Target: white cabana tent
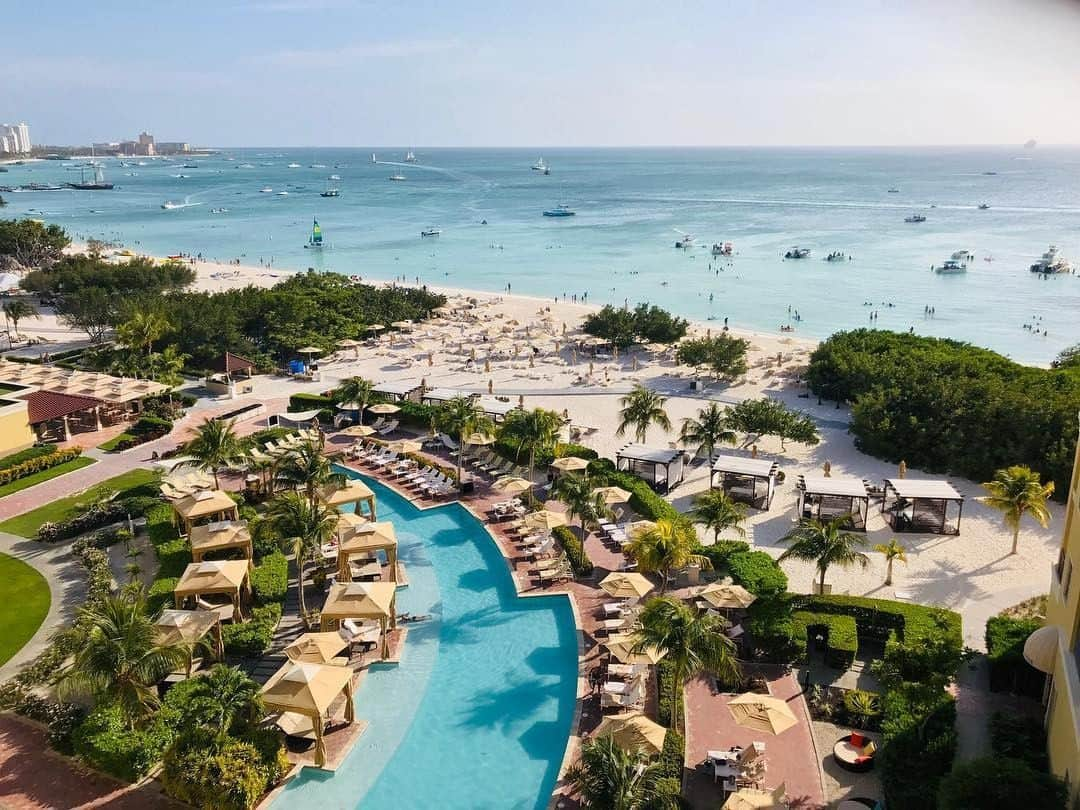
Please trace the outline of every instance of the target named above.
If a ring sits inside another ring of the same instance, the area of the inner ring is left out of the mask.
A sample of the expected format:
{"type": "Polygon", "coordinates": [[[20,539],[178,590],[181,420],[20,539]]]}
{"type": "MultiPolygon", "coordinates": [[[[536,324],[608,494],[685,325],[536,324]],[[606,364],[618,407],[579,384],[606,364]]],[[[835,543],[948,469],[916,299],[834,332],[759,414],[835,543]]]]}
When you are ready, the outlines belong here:
{"type": "Polygon", "coordinates": [[[798,495],[796,513],[799,518],[813,518],[826,522],[840,517],[849,516],[848,527],[857,531],[865,531],[870,497],[867,484],[864,480],[853,477],[841,476],[799,475],[796,484],[798,495]]]}
{"type": "Polygon", "coordinates": [[[778,465],[770,460],[740,456],[719,454],[713,462],[710,475],[710,487],[725,491],[733,500],[745,503],[763,511],[768,510],[775,493],[778,465]]]}
{"type": "Polygon", "coordinates": [[[617,469],[630,472],[650,483],[659,493],[668,492],[682,482],[684,475],[683,451],[665,447],[656,447],[639,444],[629,444],[617,451],[616,458],[617,469]]]}
{"type": "Polygon", "coordinates": [[[417,380],[398,380],[394,381],[384,381],[376,384],[372,389],[373,393],[390,397],[396,401],[400,401],[410,399],[413,393],[417,391],[421,388],[421,382],[417,380]]]}
{"type": "Polygon", "coordinates": [[[274,414],[268,417],[268,425],[272,427],[285,427],[289,428],[310,427],[313,421],[317,420],[321,411],[318,409],[300,412],[290,412],[274,414]]]}
{"type": "Polygon", "coordinates": [[[467,398],[472,398],[474,394],[462,390],[450,388],[435,388],[424,392],[421,402],[432,403],[443,402],[462,397],[467,398]]]}
{"type": "Polygon", "coordinates": [[[882,513],[890,527],[896,532],[908,532],[959,535],[964,497],[947,481],[939,479],[927,480],[897,478],[884,480],[884,494],[882,502],[882,513]]]}

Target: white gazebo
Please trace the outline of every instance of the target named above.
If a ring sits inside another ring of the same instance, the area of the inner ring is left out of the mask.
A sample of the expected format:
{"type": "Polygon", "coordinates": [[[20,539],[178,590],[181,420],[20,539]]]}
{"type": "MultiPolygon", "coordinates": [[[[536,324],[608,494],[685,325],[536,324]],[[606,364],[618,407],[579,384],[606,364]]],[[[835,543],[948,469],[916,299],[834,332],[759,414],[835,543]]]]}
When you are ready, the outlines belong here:
{"type": "Polygon", "coordinates": [[[797,517],[807,519],[812,518],[827,522],[845,516],[849,528],[858,531],[865,531],[868,513],[870,495],[867,484],[864,480],[845,476],[799,475],[796,484],[798,494],[796,510],[797,517]]]}
{"type": "Polygon", "coordinates": [[[884,491],[881,510],[886,521],[895,532],[906,532],[959,535],[964,497],[946,480],[925,480],[904,478],[884,479],[884,491]]]}
{"type": "Polygon", "coordinates": [[[719,454],[713,462],[710,475],[710,486],[725,492],[734,500],[744,503],[763,511],[769,510],[775,492],[778,470],[778,465],[770,460],[723,454],[719,454]]]}
{"type": "Polygon", "coordinates": [[[616,465],[618,470],[631,472],[649,483],[659,492],[663,493],[672,490],[683,480],[684,474],[683,452],[669,447],[658,447],[641,444],[628,444],[616,452],[616,465]]]}

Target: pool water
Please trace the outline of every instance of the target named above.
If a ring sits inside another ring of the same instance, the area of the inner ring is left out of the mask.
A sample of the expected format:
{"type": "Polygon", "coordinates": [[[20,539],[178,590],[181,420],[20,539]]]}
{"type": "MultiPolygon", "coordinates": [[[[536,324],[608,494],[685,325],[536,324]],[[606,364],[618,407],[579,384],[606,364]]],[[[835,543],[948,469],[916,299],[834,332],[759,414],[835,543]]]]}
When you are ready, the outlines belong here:
{"type": "Polygon", "coordinates": [[[280,794],[274,807],[393,809],[419,807],[470,808],[544,808],[548,803],[561,764],[573,717],[577,672],[577,639],[571,607],[564,596],[519,599],[502,555],[479,521],[457,503],[423,511],[375,480],[363,478],[376,494],[379,519],[393,521],[410,586],[397,590],[397,611],[432,615],[431,621],[411,625],[400,665],[374,665],[356,693],[356,716],[370,725],[335,775],[307,769],[280,794]]]}

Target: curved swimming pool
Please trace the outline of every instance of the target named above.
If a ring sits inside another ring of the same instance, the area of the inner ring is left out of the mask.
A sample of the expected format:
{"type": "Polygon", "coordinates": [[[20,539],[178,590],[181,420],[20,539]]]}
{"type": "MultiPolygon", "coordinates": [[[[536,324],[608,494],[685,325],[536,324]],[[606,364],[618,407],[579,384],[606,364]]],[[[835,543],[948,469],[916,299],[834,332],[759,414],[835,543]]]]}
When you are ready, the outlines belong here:
{"type": "Polygon", "coordinates": [[[423,511],[378,482],[349,471],[349,476],[362,478],[376,493],[379,519],[394,522],[399,545],[398,554],[406,566],[409,586],[398,590],[397,611],[432,615],[431,621],[411,625],[400,665],[373,665],[355,694],[357,718],[368,722],[368,728],[334,775],[307,769],[277,797],[274,807],[383,809],[415,807],[540,809],[549,803],[571,729],[576,692],[578,644],[572,609],[564,596],[519,599],[501,553],[480,522],[457,503],[423,511]]]}

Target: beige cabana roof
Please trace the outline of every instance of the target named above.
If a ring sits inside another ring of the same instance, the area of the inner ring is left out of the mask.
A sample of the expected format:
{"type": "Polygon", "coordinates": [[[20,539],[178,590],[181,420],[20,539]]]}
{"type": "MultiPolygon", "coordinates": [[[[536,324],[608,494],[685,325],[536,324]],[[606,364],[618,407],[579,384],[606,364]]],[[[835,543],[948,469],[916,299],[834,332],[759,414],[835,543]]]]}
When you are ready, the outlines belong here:
{"type": "Polygon", "coordinates": [[[352,479],[342,486],[326,488],[320,494],[321,499],[329,506],[339,506],[374,497],[374,493],[368,486],[358,479],[352,479]]]}
{"type": "Polygon", "coordinates": [[[367,523],[368,519],[364,515],[353,512],[342,512],[339,517],[335,527],[336,534],[340,537],[351,532],[367,523]]]}
{"type": "Polygon", "coordinates": [[[272,712],[291,712],[312,718],[316,741],[315,764],[320,767],[324,764],[326,755],[323,737],[323,725],[335,700],[340,696],[344,696],[345,719],[349,724],[355,720],[352,686],[353,673],[350,667],[300,662],[288,662],[272,676],[262,688],[261,695],[264,706],[272,712]]]}
{"type": "Polygon", "coordinates": [[[291,661],[311,663],[330,663],[342,651],[348,646],[348,641],[337,632],[304,633],[292,643],[285,648],[285,653],[291,661]]]}
{"type": "Polygon", "coordinates": [[[396,588],[393,582],[366,582],[364,583],[338,583],[332,586],[321,613],[322,619],[372,618],[388,618],[393,616],[396,588]]]}
{"type": "Polygon", "coordinates": [[[246,521],[221,521],[191,528],[189,538],[194,562],[200,562],[206,553],[234,548],[241,549],[249,560],[253,557],[252,538],[246,521]]]}
{"type": "Polygon", "coordinates": [[[184,519],[189,521],[236,509],[236,504],[226,492],[219,490],[204,490],[174,501],[172,505],[177,514],[184,519]]]}
{"type": "Polygon", "coordinates": [[[208,611],[194,610],[164,609],[155,623],[156,631],[158,635],[158,644],[172,644],[196,641],[204,636],[218,624],[218,618],[216,614],[208,611]]]}
{"type": "Polygon", "coordinates": [[[247,560],[232,560],[228,561],[213,561],[189,564],[174,589],[174,593],[177,597],[213,593],[230,593],[239,591],[248,577],[249,564],[247,560]]]}
{"type": "Polygon", "coordinates": [[[637,638],[632,634],[625,633],[610,636],[607,640],[603,642],[603,646],[621,663],[628,664],[642,664],[655,665],[667,654],[655,646],[644,647],[639,653],[633,651],[637,643],[637,638]]]}
{"type": "Polygon", "coordinates": [[[387,553],[391,582],[397,582],[397,539],[393,524],[387,521],[365,523],[355,528],[342,539],[338,548],[339,575],[342,581],[348,582],[351,578],[350,559],[352,555],[371,553],[380,549],[387,553]]]}
{"type": "Polygon", "coordinates": [[[666,735],[666,729],[639,712],[605,717],[593,734],[594,738],[609,736],[622,748],[627,750],[640,749],[651,755],[658,754],[662,751],[666,735]]]}
{"type": "Polygon", "coordinates": [[[52,365],[26,364],[0,360],[0,380],[27,386],[35,389],[63,395],[95,398],[111,405],[118,405],[162,393],[167,390],[166,386],[158,382],[113,376],[101,373],[67,369],[52,365]]]}
{"type": "Polygon", "coordinates": [[[544,509],[537,512],[527,514],[523,520],[524,524],[529,528],[549,531],[554,528],[567,525],[567,516],[563,513],[544,509]]]}

